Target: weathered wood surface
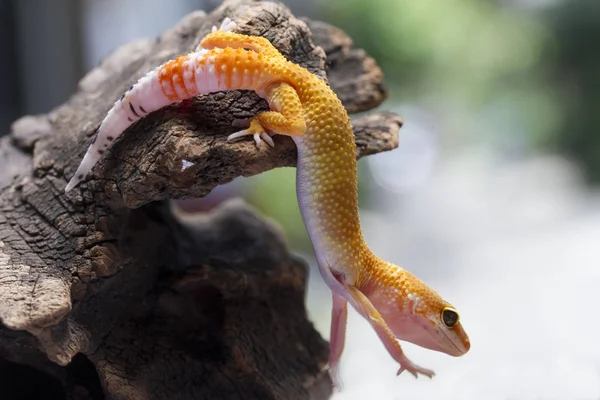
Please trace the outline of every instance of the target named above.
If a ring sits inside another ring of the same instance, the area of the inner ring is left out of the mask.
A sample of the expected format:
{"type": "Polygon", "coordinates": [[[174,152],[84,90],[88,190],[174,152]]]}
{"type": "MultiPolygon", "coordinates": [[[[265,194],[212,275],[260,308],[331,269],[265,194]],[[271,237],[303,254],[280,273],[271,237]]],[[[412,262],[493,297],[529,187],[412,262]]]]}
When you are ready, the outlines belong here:
{"type": "MultiPolygon", "coordinates": [[[[304,262],[290,255],[279,231],[240,202],[228,203],[215,212],[189,221],[176,215],[167,199],[191,199],[203,197],[217,185],[279,167],[295,165],[295,148],[290,138],[275,136],[276,147],[256,149],[252,139],[229,143],[224,139],[237,128],[231,126],[233,119],[250,117],[268,105],[251,92],[230,92],[204,96],[153,113],[130,128],[105,156],[87,181],[65,196],[63,189],[81,159],[98,124],[119,95],[147,71],[169,59],[193,50],[201,38],[227,15],[238,23],[240,32],[263,35],[272,41],[288,58],[327,79],[351,113],[373,109],[385,99],[381,73],[374,60],[353,45],[343,32],[324,23],[297,19],[280,3],[245,0],[229,0],[210,14],[193,12],[160,38],[129,43],[113,53],[79,82],[79,90],[68,102],[46,115],[25,117],[14,123],[11,133],[0,140],[0,360],[0,379],[11,381],[0,389],[19,384],[8,371],[22,371],[28,378],[23,390],[32,390],[32,384],[48,376],[70,398],[145,399],[322,399],[331,395],[330,381],[326,371],[327,345],[307,319],[304,303],[307,270],[304,262]],[[182,169],[184,160],[193,165],[182,169]]],[[[359,157],[396,148],[401,118],[385,111],[353,119],[359,157]]]]}

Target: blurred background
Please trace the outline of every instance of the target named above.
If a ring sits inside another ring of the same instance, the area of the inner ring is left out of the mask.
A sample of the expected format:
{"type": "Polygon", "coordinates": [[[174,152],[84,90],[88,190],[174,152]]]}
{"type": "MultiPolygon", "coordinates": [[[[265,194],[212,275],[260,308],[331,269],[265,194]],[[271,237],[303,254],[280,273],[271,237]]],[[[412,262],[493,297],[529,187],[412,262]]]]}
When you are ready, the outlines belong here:
{"type": "MultiPolygon", "coordinates": [[[[395,377],[396,367],[367,323],[351,311],[346,351],[341,362],[344,390],[333,399],[600,399],[600,323],[597,316],[600,299],[600,134],[600,0],[283,0],[296,15],[320,19],[341,27],[375,58],[384,71],[390,97],[380,108],[396,112],[405,118],[398,150],[361,159],[359,175],[361,214],[365,235],[375,253],[416,273],[457,307],[473,344],[470,353],[458,359],[405,344],[404,349],[412,360],[437,372],[434,380],[395,377]]],[[[9,133],[10,123],[20,115],[46,112],[68,99],[80,77],[118,46],[136,38],[157,36],[193,9],[212,10],[219,1],[181,0],[0,0],[0,133],[9,133]]],[[[242,196],[284,227],[291,248],[312,264],[307,301],[311,318],[324,337],[329,338],[330,294],[317,272],[311,248],[295,200],[295,169],[280,169],[218,188],[202,203],[205,210],[232,196],[242,196]]]]}

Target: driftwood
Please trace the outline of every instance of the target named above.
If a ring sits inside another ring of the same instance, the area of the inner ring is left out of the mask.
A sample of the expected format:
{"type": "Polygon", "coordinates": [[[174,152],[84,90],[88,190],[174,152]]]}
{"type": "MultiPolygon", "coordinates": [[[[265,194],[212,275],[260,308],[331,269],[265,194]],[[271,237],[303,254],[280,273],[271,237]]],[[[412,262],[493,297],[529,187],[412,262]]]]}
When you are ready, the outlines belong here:
{"type": "MultiPolygon", "coordinates": [[[[326,399],[332,391],[326,368],[327,344],[308,321],[304,303],[307,269],[304,263],[290,254],[279,230],[263,220],[240,201],[228,202],[216,211],[191,218],[181,218],[168,199],[194,199],[239,176],[250,176],[279,166],[295,166],[295,147],[288,137],[275,136],[276,147],[256,149],[253,140],[226,142],[235,118],[247,118],[268,106],[252,92],[229,92],[200,97],[154,113],[135,124],[117,141],[87,181],[65,196],[63,190],[85,152],[95,128],[120,94],[150,69],[175,56],[189,52],[209,30],[227,15],[238,23],[241,32],[266,36],[289,58],[329,81],[351,113],[372,109],[385,99],[381,72],[372,58],[353,47],[345,33],[324,23],[297,19],[279,3],[244,0],[229,0],[210,14],[194,12],[158,39],[133,42],[117,50],[81,80],[78,92],[66,103],[46,115],[24,117],[14,123],[11,133],[0,141],[0,398],[155,399],[326,399]]],[[[389,113],[377,113],[353,119],[359,157],[396,148],[401,118],[389,113]]]]}

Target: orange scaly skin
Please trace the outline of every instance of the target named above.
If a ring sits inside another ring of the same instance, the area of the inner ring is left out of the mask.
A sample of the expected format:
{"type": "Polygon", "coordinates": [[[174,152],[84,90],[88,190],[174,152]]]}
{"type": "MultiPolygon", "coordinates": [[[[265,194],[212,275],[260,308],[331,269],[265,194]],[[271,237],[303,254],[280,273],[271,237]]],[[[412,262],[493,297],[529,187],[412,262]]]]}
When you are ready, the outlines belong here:
{"type": "MultiPolygon", "coordinates": [[[[330,346],[330,369],[335,383],[339,386],[338,365],[344,346],[348,302],[369,321],[393,358],[400,364],[399,373],[406,369],[415,376],[421,374],[432,377],[434,373],[411,362],[404,354],[397,339],[409,341],[421,346],[458,357],[469,350],[470,344],[454,308],[429,287],[409,272],[374,255],[364,240],[359,220],[357,188],[357,168],[355,139],[347,112],[335,93],[319,78],[305,69],[289,61],[266,39],[217,30],[205,37],[196,52],[169,62],[141,80],[115,106],[114,114],[139,107],[145,112],[151,112],[163,103],[173,102],[203,93],[233,89],[251,89],[269,101],[271,111],[259,113],[251,119],[248,128],[230,136],[229,140],[251,134],[259,146],[262,139],[273,146],[270,134],[290,135],[298,147],[297,180],[297,197],[304,221],[314,247],[321,274],[332,291],[333,301],[330,346]]],[[[91,145],[103,152],[109,141],[122,132],[106,133],[100,129],[99,142],[91,145]]],[[[114,119],[105,124],[124,129],[125,121],[114,119]]],[[[72,187],[81,178],[74,178],[67,188],[72,187]]],[[[131,121],[135,115],[124,114],[131,121]]],[[[84,175],[78,170],[76,177],[84,175]]],[[[232,23],[225,21],[221,27],[232,23]]]]}

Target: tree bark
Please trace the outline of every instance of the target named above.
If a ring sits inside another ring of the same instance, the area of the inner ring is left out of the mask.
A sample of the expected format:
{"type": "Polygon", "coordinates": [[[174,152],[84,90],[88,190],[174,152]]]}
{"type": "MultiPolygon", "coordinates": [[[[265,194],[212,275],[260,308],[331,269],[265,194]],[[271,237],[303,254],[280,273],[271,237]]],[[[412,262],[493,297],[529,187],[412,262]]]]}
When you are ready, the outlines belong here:
{"type": "MultiPolygon", "coordinates": [[[[0,139],[0,316],[0,381],[0,397],[33,392],[32,381],[45,385],[43,398],[137,399],[326,399],[332,391],[326,368],[328,346],[308,321],[304,303],[307,272],[306,263],[291,255],[278,228],[265,221],[241,201],[230,201],[216,211],[193,218],[183,218],[174,211],[169,199],[194,199],[239,176],[251,176],[273,168],[296,165],[296,150],[290,138],[275,136],[275,148],[257,148],[252,140],[226,141],[234,119],[250,117],[268,106],[252,92],[232,91],[203,96],[154,112],[129,128],[105,155],[88,180],[67,195],[62,191],[82,157],[97,126],[116,99],[141,76],[167,60],[193,50],[202,37],[227,16],[238,22],[239,32],[265,36],[290,59],[328,81],[351,113],[368,110],[385,100],[381,70],[363,50],[353,49],[351,40],[340,30],[324,23],[297,19],[280,3],[245,0],[228,0],[210,14],[195,11],[158,39],[137,41],[121,47],[83,78],[71,100],[46,115],[26,116],[14,123],[10,135],[0,139]],[[18,387],[20,377],[26,376],[24,387],[18,387]]],[[[394,114],[382,112],[353,119],[359,157],[395,148],[402,120],[394,114]]]]}

